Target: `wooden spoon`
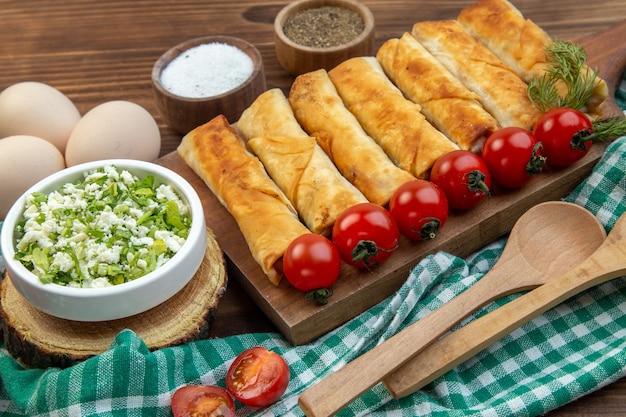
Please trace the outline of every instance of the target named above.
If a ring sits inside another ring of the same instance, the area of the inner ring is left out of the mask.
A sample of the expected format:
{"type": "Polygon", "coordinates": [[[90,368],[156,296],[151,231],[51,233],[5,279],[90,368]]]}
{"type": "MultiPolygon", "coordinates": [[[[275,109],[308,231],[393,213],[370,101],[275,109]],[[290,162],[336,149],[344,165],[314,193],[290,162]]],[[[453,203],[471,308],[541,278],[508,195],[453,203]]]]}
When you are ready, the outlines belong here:
{"type": "MultiPolygon", "coordinates": [[[[532,314],[524,313],[524,305],[537,298],[537,294],[533,291],[516,299],[507,304],[506,309],[499,308],[471,322],[459,329],[446,335],[431,344],[404,365],[383,379],[383,383],[394,398],[401,398],[413,393],[489,346],[516,328],[533,319],[549,308],[535,309],[532,314]],[[506,317],[510,312],[512,317],[506,317]],[[519,317],[522,313],[523,318],[519,317]]],[[[584,264],[575,270],[583,273],[584,264]]],[[[595,239],[590,233],[589,238],[595,239]]]]}
{"type": "Polygon", "coordinates": [[[590,212],[574,204],[563,202],[546,202],[533,207],[520,217],[512,229],[509,238],[500,258],[489,273],[474,285],[439,308],[351,362],[304,392],[299,399],[299,405],[307,416],[329,416],[336,413],[374,385],[409,361],[413,357],[469,314],[490,302],[505,295],[542,286],[553,276],[557,276],[571,269],[596,250],[605,238],[605,230],[590,212]]]}

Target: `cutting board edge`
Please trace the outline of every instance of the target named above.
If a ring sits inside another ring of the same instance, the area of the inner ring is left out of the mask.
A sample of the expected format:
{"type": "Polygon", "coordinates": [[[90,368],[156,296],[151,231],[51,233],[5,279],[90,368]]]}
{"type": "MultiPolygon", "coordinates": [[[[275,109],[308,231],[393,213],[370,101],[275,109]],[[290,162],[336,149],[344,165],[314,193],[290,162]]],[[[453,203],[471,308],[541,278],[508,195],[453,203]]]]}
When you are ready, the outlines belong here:
{"type": "MultiPolygon", "coordinates": [[[[306,344],[341,325],[390,296],[403,284],[409,273],[427,254],[443,251],[461,257],[466,256],[483,246],[508,233],[519,216],[529,208],[543,201],[561,199],[589,174],[604,152],[604,146],[595,146],[588,156],[576,165],[565,170],[551,174],[517,191],[497,195],[494,201],[486,202],[479,212],[467,212],[451,217],[448,230],[454,230],[456,223],[467,223],[467,219],[481,214],[481,219],[457,234],[447,234],[445,226],[438,238],[428,242],[411,242],[405,239],[400,243],[405,251],[413,251],[411,257],[391,257],[378,272],[351,271],[358,281],[358,289],[352,293],[341,292],[325,306],[315,306],[305,300],[303,294],[292,288],[283,280],[278,289],[269,283],[257,264],[233,255],[232,235],[227,237],[216,235],[234,273],[232,278],[237,280],[251,298],[293,345],[306,344]],[[385,276],[376,278],[369,275],[377,273],[385,276]]],[[[161,160],[164,166],[176,169],[173,165],[185,163],[174,153],[161,160]]],[[[207,219],[208,228],[224,226],[207,219]]],[[[199,178],[189,178],[189,173],[183,174],[197,186],[199,178]]],[[[234,235],[243,241],[243,237],[237,229],[234,235]]],[[[202,194],[211,193],[206,189],[201,189],[202,194]]],[[[226,210],[220,206],[211,210],[226,210]]]]}

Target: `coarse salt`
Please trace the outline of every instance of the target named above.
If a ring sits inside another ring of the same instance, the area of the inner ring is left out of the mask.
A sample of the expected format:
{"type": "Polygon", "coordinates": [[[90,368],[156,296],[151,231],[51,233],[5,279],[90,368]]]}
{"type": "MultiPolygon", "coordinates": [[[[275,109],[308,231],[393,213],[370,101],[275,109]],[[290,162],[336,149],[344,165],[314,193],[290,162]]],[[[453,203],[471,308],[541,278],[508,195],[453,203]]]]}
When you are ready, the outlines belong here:
{"type": "Polygon", "coordinates": [[[229,91],[244,83],[251,75],[253,71],[253,63],[251,58],[240,49],[234,46],[217,42],[198,45],[189,49],[170,62],[163,70],[161,74],[161,82],[164,88],[170,92],[177,95],[192,98],[212,97],[229,91]]]}

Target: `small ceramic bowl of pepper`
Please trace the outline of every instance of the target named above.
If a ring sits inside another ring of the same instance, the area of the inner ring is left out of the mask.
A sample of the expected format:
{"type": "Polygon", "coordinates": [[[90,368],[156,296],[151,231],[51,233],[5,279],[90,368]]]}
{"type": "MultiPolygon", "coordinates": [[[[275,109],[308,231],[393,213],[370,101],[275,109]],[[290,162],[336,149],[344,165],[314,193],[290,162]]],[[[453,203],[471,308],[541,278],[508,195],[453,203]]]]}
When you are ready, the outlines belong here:
{"type": "Polygon", "coordinates": [[[274,21],[275,43],[275,50],[278,61],[286,71],[293,75],[298,75],[320,69],[330,70],[340,63],[352,57],[367,56],[373,54],[375,21],[373,15],[367,6],[355,0],[297,0],[284,7],[277,15],[274,21]]]}
{"type": "Polygon", "coordinates": [[[262,57],[256,47],[243,39],[222,35],[215,35],[192,39],[175,46],[164,53],[154,64],[152,72],[152,85],[158,111],[170,128],[180,134],[185,134],[222,113],[232,123],[237,121],[241,113],[267,88],[262,57]]]}

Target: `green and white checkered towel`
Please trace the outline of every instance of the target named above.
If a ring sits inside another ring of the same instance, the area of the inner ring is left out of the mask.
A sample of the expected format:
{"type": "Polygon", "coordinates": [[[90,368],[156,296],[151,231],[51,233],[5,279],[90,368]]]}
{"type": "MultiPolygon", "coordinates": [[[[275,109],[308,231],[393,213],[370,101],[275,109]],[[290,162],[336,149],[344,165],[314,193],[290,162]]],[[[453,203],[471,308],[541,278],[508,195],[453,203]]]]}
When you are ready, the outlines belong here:
{"type": "MultiPolygon", "coordinates": [[[[4,351],[0,349],[0,413],[5,416],[170,416],[170,397],[178,386],[188,384],[215,384],[223,386],[228,366],[238,353],[249,347],[261,345],[280,353],[289,364],[292,376],[287,392],[278,402],[266,409],[254,409],[238,404],[238,415],[302,416],[296,400],[304,390],[369,349],[435,309],[482,277],[496,262],[506,241],[503,237],[464,260],[443,252],[427,257],[410,274],[406,282],[396,294],[334,331],[305,346],[292,347],[280,334],[249,334],[219,339],[199,341],[151,352],[137,335],[130,330],[121,332],[106,352],[66,369],[25,369],[4,351]]],[[[606,385],[626,375],[626,283],[620,277],[576,296],[520,328],[414,394],[400,400],[393,400],[382,385],[377,385],[343,411],[340,415],[421,416],[538,416],[606,385]]],[[[626,136],[612,143],[592,174],[566,199],[584,207],[596,215],[609,232],[626,207],[626,136]]],[[[483,308],[475,317],[495,308],[515,295],[483,308]]],[[[626,108],[626,87],[616,96],[622,108],[626,108]]]]}

